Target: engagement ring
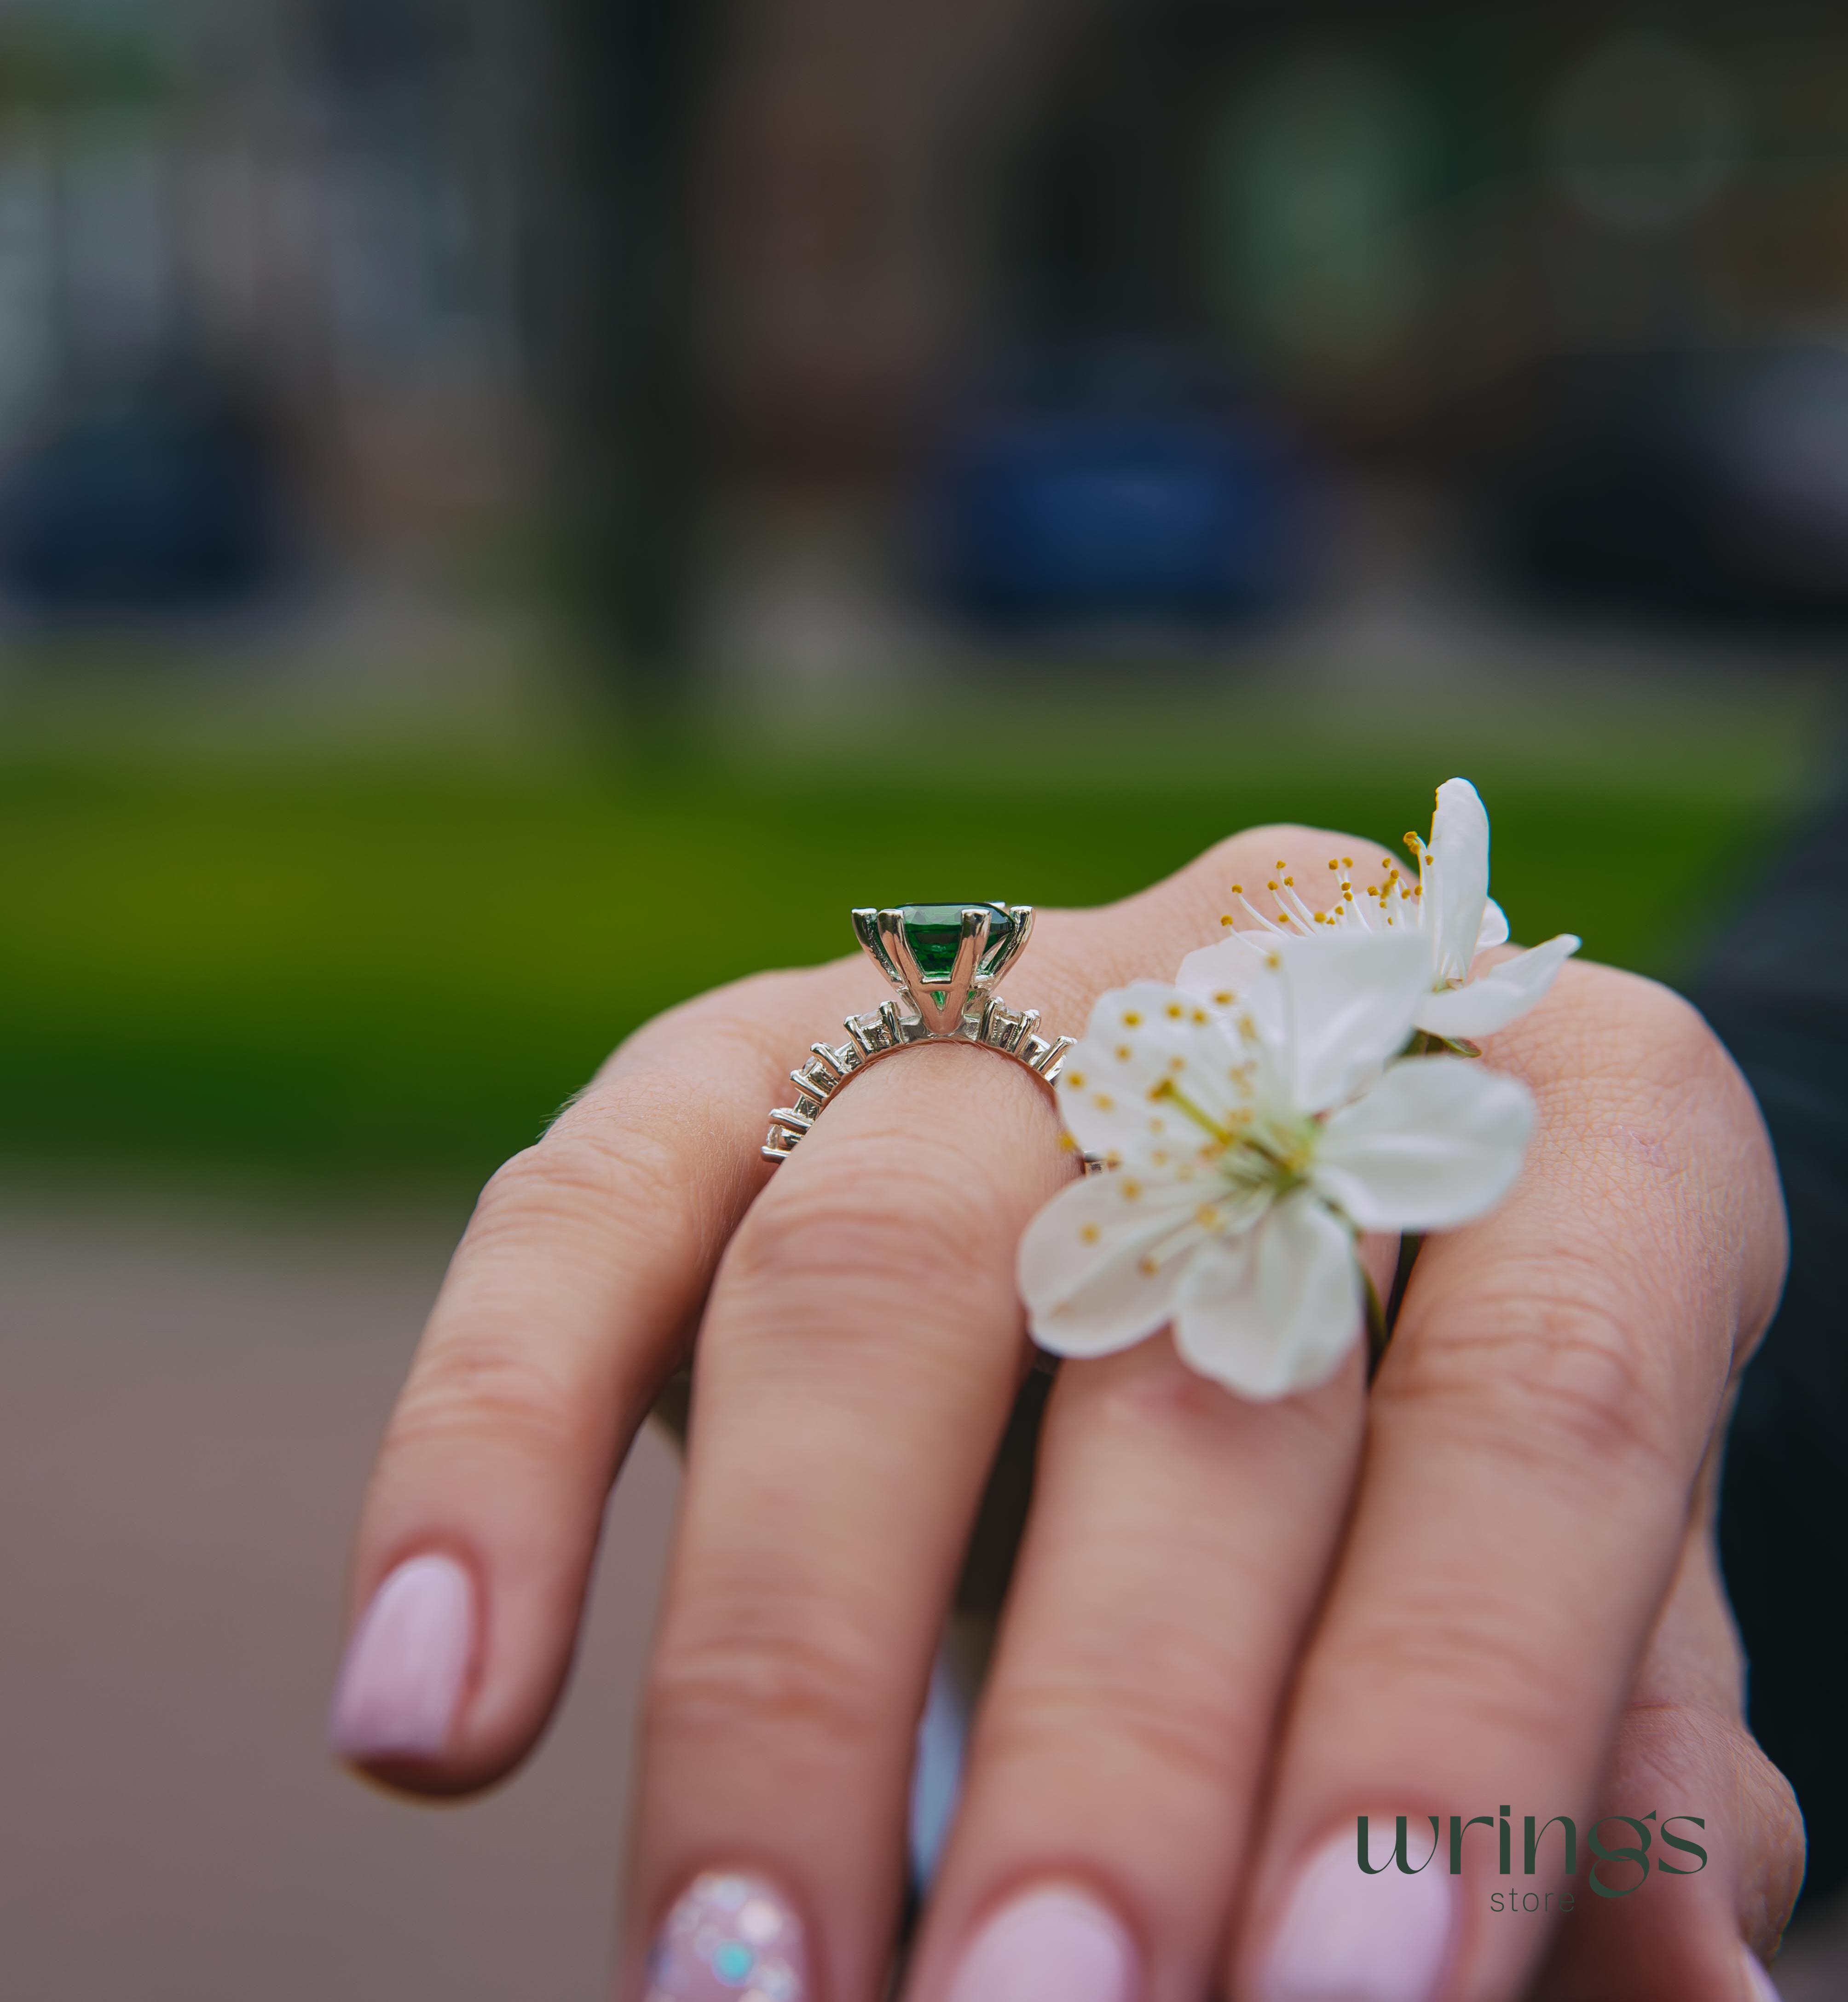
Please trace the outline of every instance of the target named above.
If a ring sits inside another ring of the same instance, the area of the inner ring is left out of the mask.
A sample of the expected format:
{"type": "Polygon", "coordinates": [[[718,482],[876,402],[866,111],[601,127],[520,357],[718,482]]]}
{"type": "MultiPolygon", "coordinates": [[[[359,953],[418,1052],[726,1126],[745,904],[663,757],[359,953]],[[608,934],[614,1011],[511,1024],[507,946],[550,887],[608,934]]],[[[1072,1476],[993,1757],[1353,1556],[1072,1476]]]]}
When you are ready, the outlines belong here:
{"type": "Polygon", "coordinates": [[[772,1111],[763,1156],[776,1163],[791,1153],[828,1101],[848,1079],[880,1059],[918,1043],[978,1043],[1015,1059],[1051,1088],[1073,1038],[1041,1037],[1037,1010],[1011,1010],[994,990],[995,981],[1024,950],[1033,923],[1033,908],[982,903],[910,905],[891,909],[856,909],[852,921],[859,943],[897,992],[874,1010],[846,1018],[849,1041],[836,1047],[816,1042],[810,1060],[789,1074],[797,1090],[793,1105],[772,1111]]]}

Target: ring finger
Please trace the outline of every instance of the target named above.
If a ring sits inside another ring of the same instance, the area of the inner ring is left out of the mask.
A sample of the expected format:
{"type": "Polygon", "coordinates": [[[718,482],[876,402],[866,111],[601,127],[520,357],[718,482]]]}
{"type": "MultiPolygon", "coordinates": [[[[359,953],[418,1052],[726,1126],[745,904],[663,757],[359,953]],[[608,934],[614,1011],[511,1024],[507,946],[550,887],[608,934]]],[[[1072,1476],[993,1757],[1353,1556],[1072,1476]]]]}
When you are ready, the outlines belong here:
{"type": "Polygon", "coordinates": [[[1358,1353],[1326,1385],[1277,1404],[1249,1403],[1192,1374],[1165,1337],[1106,1359],[1067,1363],[1047,1414],[1033,1512],[995,1669],[972,1743],[968,1788],[917,1960],[911,2002],[1016,2002],[1022,1994],[1057,1993],[1066,2002],[1188,2002],[1205,1993],[1290,1665],[1340,1533],[1361,1434],[1363,1397],[1358,1353]]]}
{"type": "Polygon", "coordinates": [[[700,1334],[688,1470],[668,1601],[647,1698],[629,1895],[633,1959],[653,1937],[652,1991],[686,2001],[742,1993],[765,2002],[797,2002],[807,1988],[843,1998],[876,1993],[889,1954],[902,1884],[905,1803],[915,1725],[959,1557],[1025,1361],[1012,1252],[1023,1222],[1062,1178],[1055,1117],[1043,1093],[1012,1063],[965,1050],[923,1048],[873,1070],[842,1097],[754,1207],[725,1256],[700,1334]]]}

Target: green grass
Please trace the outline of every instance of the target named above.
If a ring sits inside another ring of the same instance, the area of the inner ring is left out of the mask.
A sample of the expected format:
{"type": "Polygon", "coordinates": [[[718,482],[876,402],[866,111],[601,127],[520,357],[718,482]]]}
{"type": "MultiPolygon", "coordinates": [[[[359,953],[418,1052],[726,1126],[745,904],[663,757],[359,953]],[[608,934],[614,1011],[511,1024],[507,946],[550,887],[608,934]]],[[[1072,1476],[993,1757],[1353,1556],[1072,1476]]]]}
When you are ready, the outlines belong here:
{"type": "Polygon", "coordinates": [[[1479,780],[1494,817],[1496,890],[1525,938],[1577,929],[1594,956],[1672,975],[1770,842],[1803,788],[1815,724],[1796,709],[1744,726],[1737,703],[1662,738],[1654,708],[1596,731],[1533,715],[1377,729],[1363,713],[1337,731],[1246,703],[1238,717],[1169,707],[1041,731],[1023,777],[1013,747],[1036,742],[1035,701],[1001,709],[964,759],[938,752],[959,706],[773,739],[761,729],[652,776],[594,752],[522,769],[377,752],[200,758],[38,741],[0,759],[0,1158],[312,1183],[333,1189],[470,1184],[527,1140],[621,1035],[677,999],[758,967],[814,961],[847,949],[851,905],[966,894],[1048,904],[1096,902],[1135,890],[1240,825],[1279,817],[1316,821],[1389,841],[1428,821],[1431,784],[1460,768],[1479,780]]]}

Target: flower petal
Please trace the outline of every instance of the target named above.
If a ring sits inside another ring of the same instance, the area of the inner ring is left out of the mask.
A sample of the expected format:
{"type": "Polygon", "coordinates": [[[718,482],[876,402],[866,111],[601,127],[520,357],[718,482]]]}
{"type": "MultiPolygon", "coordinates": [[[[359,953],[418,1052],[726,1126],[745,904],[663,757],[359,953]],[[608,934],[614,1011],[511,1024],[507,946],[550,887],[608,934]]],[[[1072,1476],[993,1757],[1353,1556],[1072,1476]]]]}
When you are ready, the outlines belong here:
{"type": "Polygon", "coordinates": [[[1454,777],[1438,789],[1424,881],[1424,924],[1431,937],[1435,974],[1438,980],[1462,979],[1467,973],[1483,923],[1488,890],[1490,830],[1487,814],[1474,787],[1466,780],[1454,777]]]}
{"type": "Polygon", "coordinates": [[[1486,900],[1481,923],[1477,935],[1474,950],[1477,953],[1506,943],[1510,936],[1510,927],[1505,914],[1498,902],[1491,898],[1486,900]]]}
{"type": "Polygon", "coordinates": [[[1366,1086],[1409,1038],[1418,1006],[1428,994],[1429,962],[1425,940],[1414,931],[1370,932],[1344,929],[1331,935],[1274,941],[1282,968],[1287,1031],[1284,1066],[1297,1111],[1311,1114],[1342,1103],[1366,1086]]]}
{"type": "Polygon", "coordinates": [[[1325,1123],[1312,1179],[1314,1188],[1362,1228],[1386,1230],[1449,1229],[1484,1215],[1501,1202],[1518,1177],[1534,1120],[1533,1099],[1522,1083],[1470,1059],[1440,1057],[1407,1059],[1394,1065],[1366,1097],[1332,1115],[1325,1123]]]}
{"type": "MultiPolygon", "coordinates": [[[[1170,1319],[1174,1290],[1189,1261],[1184,1243],[1148,1268],[1156,1248],[1186,1230],[1193,1198],[1159,1184],[1137,1196],[1128,1192],[1139,1185],[1126,1173],[1088,1177],[1064,1188],[1034,1216],[1023,1234],[1017,1254],[1016,1278],[1033,1337],[1042,1347],[1062,1355],[1099,1355],[1128,1347],[1152,1334],[1170,1319]]],[[[1203,1233],[1194,1233],[1191,1242],[1205,1242],[1203,1233]]]]}
{"type": "Polygon", "coordinates": [[[1250,1398],[1270,1400],[1310,1387],[1330,1376],[1352,1345],[1362,1324],[1361,1285],[1351,1233],[1307,1191],[1299,1191],[1274,1206],[1255,1230],[1242,1238],[1212,1240],[1193,1256],[1177,1291],[1174,1338],[1178,1351],[1193,1369],[1250,1398]]]}
{"type": "Polygon", "coordinates": [[[1185,992],[1212,1008],[1235,1017],[1249,1015],[1258,1035],[1274,1050],[1281,1047],[1285,1034],[1285,1009],[1275,934],[1229,932],[1215,943],[1187,955],[1181,964],[1176,984],[1185,992]]]}
{"type": "Polygon", "coordinates": [[[1581,941],[1574,935],[1562,934],[1490,970],[1463,987],[1435,993],[1424,999],[1415,1017],[1415,1026],[1431,1034],[1451,1038],[1473,1038],[1494,1033],[1530,1010],[1543,998],[1566,959],[1578,949],[1581,941]]]}
{"type": "Polygon", "coordinates": [[[1085,1036],[1065,1056],[1056,1093],[1067,1128],[1087,1153],[1161,1171],[1182,1160],[1194,1162],[1213,1137],[1173,1102],[1162,1102],[1164,1086],[1184,1092],[1187,1105],[1208,1121],[1222,1125],[1229,1112],[1249,1102],[1257,1074],[1254,1045],[1240,1039],[1234,1026],[1180,989],[1149,981],[1105,993],[1094,1006],[1085,1036]]]}

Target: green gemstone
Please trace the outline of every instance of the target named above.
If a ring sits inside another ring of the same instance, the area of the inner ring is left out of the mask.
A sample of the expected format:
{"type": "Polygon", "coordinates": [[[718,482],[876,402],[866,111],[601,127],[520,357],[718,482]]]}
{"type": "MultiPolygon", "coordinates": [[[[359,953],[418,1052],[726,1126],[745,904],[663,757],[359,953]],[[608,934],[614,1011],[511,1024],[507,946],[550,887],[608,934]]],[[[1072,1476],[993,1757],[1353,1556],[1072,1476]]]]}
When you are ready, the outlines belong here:
{"type": "Polygon", "coordinates": [[[985,964],[992,965],[1005,950],[1013,936],[1015,922],[1003,907],[994,905],[918,904],[900,907],[904,936],[925,980],[947,980],[954,970],[961,934],[962,911],[966,908],[984,908],[989,912],[990,923],[985,964]]]}

